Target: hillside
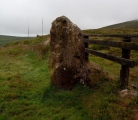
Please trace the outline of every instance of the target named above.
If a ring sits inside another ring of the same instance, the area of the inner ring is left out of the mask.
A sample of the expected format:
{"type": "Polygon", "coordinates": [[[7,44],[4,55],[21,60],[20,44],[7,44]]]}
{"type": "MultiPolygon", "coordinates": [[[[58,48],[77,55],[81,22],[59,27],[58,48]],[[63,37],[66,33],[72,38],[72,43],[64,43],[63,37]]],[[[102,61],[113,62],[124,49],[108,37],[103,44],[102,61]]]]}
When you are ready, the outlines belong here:
{"type": "Polygon", "coordinates": [[[109,29],[125,29],[123,28],[129,29],[127,28],[131,29],[138,28],[138,20],[131,20],[133,21],[129,21],[125,22],[112,25],[104,27],[102,28],[109,29]]]}
{"type": "Polygon", "coordinates": [[[129,21],[121,23],[108,26],[102,27],[104,28],[96,29],[83,30],[83,33],[94,34],[138,34],[138,20],[131,20],[133,21],[129,21]]]}
{"type": "Polygon", "coordinates": [[[7,43],[11,42],[18,41],[26,39],[28,39],[28,37],[20,37],[12,36],[0,35],[0,46],[2,46],[6,44],[7,43]]]}

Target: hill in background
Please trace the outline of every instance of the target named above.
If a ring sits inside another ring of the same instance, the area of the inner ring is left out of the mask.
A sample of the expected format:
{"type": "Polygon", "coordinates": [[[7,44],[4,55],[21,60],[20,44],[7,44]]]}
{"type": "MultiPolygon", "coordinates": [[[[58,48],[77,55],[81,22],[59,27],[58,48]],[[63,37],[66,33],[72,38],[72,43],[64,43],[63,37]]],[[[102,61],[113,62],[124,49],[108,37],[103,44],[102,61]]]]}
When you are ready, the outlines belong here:
{"type": "Polygon", "coordinates": [[[28,39],[28,37],[20,37],[12,36],[0,35],[0,46],[2,46],[6,44],[7,43],[11,42],[18,41],[26,39],[28,39]]]}
{"type": "MultiPolygon", "coordinates": [[[[138,34],[138,20],[131,20],[133,21],[129,21],[125,22],[112,25],[103,27],[104,28],[96,29],[91,29],[83,30],[83,33],[94,34],[138,34]]],[[[12,36],[0,35],[0,46],[3,46],[7,43],[17,41],[28,39],[28,37],[20,37],[12,36]]]]}
{"type": "Polygon", "coordinates": [[[129,21],[125,22],[112,25],[103,27],[104,28],[97,29],[93,29],[83,30],[83,33],[90,34],[138,34],[138,20],[131,20],[133,21],[129,21]]]}
{"type": "Polygon", "coordinates": [[[129,29],[127,28],[133,29],[131,28],[135,29],[133,28],[138,28],[138,20],[131,20],[133,21],[129,21],[125,22],[112,25],[104,27],[102,27],[108,29],[106,28],[110,29],[114,29],[125,28],[129,29]]]}

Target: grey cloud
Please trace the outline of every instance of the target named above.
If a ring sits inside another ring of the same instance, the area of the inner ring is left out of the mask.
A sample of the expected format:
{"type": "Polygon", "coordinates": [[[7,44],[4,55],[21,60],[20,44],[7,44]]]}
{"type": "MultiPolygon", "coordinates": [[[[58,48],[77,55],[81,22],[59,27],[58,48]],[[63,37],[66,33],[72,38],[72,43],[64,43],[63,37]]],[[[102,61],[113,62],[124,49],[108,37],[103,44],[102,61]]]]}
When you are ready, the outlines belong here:
{"type": "Polygon", "coordinates": [[[56,17],[64,15],[68,17],[72,22],[76,24],[82,29],[90,29],[99,28],[108,25],[126,21],[136,19],[138,19],[138,0],[0,0],[0,34],[19,35],[27,35],[28,23],[30,30],[30,34],[33,35],[41,34],[42,30],[42,19],[43,17],[44,27],[44,34],[48,34],[50,30],[51,24],[51,23],[56,17]]]}

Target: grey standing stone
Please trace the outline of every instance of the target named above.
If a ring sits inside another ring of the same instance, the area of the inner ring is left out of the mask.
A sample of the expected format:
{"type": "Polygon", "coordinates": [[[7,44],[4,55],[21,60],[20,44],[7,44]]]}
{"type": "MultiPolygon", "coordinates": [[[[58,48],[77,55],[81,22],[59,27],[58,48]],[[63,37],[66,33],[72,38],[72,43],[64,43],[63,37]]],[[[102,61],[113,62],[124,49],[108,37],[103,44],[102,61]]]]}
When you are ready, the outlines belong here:
{"type": "Polygon", "coordinates": [[[51,81],[52,85],[53,85],[66,89],[71,89],[77,83],[81,81],[84,85],[85,84],[89,81],[87,77],[88,75],[88,70],[87,63],[85,60],[85,49],[83,40],[83,36],[80,29],[74,24],[66,17],[65,16],[61,16],[52,22],[52,26],[50,32],[50,69],[51,81]]]}

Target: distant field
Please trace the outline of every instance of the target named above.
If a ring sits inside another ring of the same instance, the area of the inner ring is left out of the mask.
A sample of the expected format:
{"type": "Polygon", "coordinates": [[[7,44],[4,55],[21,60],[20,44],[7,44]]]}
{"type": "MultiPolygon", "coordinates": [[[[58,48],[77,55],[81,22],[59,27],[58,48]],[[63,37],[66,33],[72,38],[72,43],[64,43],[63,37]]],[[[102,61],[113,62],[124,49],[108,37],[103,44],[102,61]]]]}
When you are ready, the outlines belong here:
{"type": "Polygon", "coordinates": [[[11,42],[18,41],[26,39],[28,39],[28,37],[20,37],[10,36],[0,35],[0,46],[3,46],[7,43],[11,42]]]}

